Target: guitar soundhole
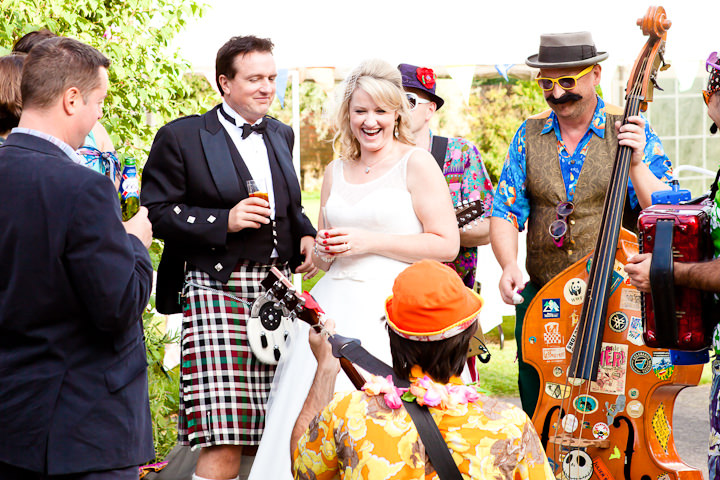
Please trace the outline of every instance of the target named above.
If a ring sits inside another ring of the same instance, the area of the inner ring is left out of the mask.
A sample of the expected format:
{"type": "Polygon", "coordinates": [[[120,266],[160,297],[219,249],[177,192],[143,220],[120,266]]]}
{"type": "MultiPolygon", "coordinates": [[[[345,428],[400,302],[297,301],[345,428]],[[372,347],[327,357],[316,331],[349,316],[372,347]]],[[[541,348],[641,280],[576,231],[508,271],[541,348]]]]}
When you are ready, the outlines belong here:
{"type": "Polygon", "coordinates": [[[273,331],[277,329],[280,325],[282,316],[282,311],[274,306],[274,304],[270,302],[266,302],[260,309],[259,313],[259,317],[261,321],[262,326],[268,331],[273,331]]]}

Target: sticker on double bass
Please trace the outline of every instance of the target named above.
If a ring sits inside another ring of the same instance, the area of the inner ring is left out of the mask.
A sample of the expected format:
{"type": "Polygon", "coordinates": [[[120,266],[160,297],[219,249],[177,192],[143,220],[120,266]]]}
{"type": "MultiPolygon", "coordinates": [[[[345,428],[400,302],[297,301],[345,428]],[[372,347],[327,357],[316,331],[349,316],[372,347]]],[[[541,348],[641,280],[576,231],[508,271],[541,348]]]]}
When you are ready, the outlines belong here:
{"type": "Polygon", "coordinates": [[[557,383],[553,382],[546,382],[545,387],[545,393],[549,396],[554,399],[564,399],[569,397],[571,393],[571,388],[570,386],[557,383]]]}
{"type": "Polygon", "coordinates": [[[594,438],[602,440],[608,438],[609,434],[609,427],[606,423],[598,422],[593,426],[592,433],[594,438]]]}
{"type": "Polygon", "coordinates": [[[542,299],[542,319],[555,319],[560,317],[560,298],[552,298],[550,299],[542,299]]]}
{"type": "Polygon", "coordinates": [[[547,322],[544,326],[543,340],[546,345],[561,345],[563,342],[563,337],[560,331],[558,322],[547,322]]]}
{"type": "Polygon", "coordinates": [[[644,346],[643,335],[642,318],[638,316],[630,316],[629,326],[627,333],[627,340],[632,343],[638,346],[644,346]]]}
{"type": "Polygon", "coordinates": [[[593,459],[593,463],[594,471],[598,480],[614,480],[614,478],[610,472],[608,468],[603,461],[601,457],[597,457],[593,459]]]}
{"type": "Polygon", "coordinates": [[[598,400],[594,397],[590,395],[578,395],[573,401],[573,405],[576,411],[582,414],[587,414],[594,413],[598,408],[598,400]]]}
{"type": "Polygon", "coordinates": [[[593,465],[591,457],[584,450],[572,450],[564,457],[562,467],[564,476],[569,480],[587,480],[593,475],[593,465]]]}
{"type": "Polygon", "coordinates": [[[639,418],[643,415],[644,411],[644,406],[640,401],[636,400],[631,400],[626,406],[626,410],[628,415],[632,418],[639,418]]]}
{"type": "Polygon", "coordinates": [[[630,366],[633,372],[639,375],[644,375],[648,373],[653,370],[653,365],[652,356],[648,353],[642,350],[638,350],[631,356],[630,361],[630,366]]]}
{"type": "Polygon", "coordinates": [[[633,288],[622,288],[621,290],[620,309],[624,310],[628,310],[641,311],[641,292],[633,288]]]}
{"type": "Polygon", "coordinates": [[[671,432],[669,422],[665,413],[664,405],[661,402],[657,409],[653,415],[651,424],[656,438],[658,442],[663,449],[666,454],[671,432]]]}
{"type": "Polygon", "coordinates": [[[597,376],[597,380],[591,383],[591,392],[596,393],[615,394],[619,395],[624,394],[625,390],[628,357],[627,359],[628,345],[603,342],[600,352],[600,359],[597,376]]]}
{"type": "Polygon", "coordinates": [[[573,433],[577,428],[579,424],[578,418],[573,414],[567,414],[562,418],[561,423],[563,430],[567,433],[573,433]]]}
{"type": "Polygon", "coordinates": [[[655,376],[660,380],[669,380],[673,374],[674,368],[673,364],[671,362],[669,351],[654,351],[652,354],[652,366],[655,376]]]}
{"type": "Polygon", "coordinates": [[[616,311],[609,316],[608,321],[608,325],[611,330],[618,333],[625,331],[627,328],[629,323],[628,316],[624,312],[620,311],[616,311]]]}
{"type": "Polygon", "coordinates": [[[565,353],[565,349],[562,347],[553,347],[549,348],[542,348],[542,353],[543,361],[548,362],[563,362],[566,358],[565,353]]]}
{"type": "Polygon", "coordinates": [[[585,281],[579,278],[573,278],[567,281],[563,289],[564,297],[567,302],[571,305],[579,305],[583,303],[587,286],[585,281]]]}

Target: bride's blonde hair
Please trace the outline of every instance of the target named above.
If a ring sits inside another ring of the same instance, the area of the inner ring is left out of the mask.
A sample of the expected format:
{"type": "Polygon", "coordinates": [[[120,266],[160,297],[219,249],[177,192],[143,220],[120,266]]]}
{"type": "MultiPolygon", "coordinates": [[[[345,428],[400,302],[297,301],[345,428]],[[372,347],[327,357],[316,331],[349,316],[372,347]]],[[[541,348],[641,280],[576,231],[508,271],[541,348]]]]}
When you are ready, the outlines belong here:
{"type": "Polygon", "coordinates": [[[363,62],[348,75],[343,84],[341,100],[336,110],[334,127],[336,131],[333,140],[333,149],[341,158],[357,160],[360,155],[360,145],[350,129],[350,112],[349,105],[353,94],[359,87],[370,95],[374,102],[389,110],[397,110],[398,118],[394,133],[395,137],[400,142],[411,145],[415,145],[414,136],[411,130],[410,106],[402,86],[402,78],[399,70],[383,60],[371,59],[363,62]]]}

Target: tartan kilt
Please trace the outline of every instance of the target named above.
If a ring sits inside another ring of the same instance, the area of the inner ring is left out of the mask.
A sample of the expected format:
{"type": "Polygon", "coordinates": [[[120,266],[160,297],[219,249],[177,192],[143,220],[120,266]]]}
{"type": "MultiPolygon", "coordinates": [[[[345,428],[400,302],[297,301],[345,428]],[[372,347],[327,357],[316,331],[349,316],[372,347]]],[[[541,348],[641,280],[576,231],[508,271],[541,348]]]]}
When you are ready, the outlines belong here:
{"type": "MultiPolygon", "coordinates": [[[[250,314],[250,308],[231,298],[211,291],[186,284],[185,289],[181,350],[180,395],[178,426],[178,443],[196,448],[223,444],[246,445],[259,445],[265,423],[266,406],[276,366],[262,363],[253,355],[247,341],[246,322],[250,314]]],[[[262,292],[261,281],[265,279],[271,266],[240,260],[228,282],[224,284],[197,270],[187,270],[186,280],[231,294],[250,303],[262,292]]],[[[289,275],[288,266],[277,265],[284,274],[289,275]]]]}

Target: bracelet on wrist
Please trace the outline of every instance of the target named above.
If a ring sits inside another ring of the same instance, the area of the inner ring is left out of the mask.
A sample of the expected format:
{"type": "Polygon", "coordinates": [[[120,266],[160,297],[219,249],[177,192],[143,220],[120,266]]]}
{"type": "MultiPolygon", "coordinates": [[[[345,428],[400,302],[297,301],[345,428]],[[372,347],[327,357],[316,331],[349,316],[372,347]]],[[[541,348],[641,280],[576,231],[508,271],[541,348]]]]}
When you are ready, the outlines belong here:
{"type": "Polygon", "coordinates": [[[332,263],[335,259],[335,257],[331,255],[325,255],[324,253],[320,252],[319,247],[317,243],[315,243],[314,246],[314,252],[317,257],[324,262],[328,263],[332,263]]]}

